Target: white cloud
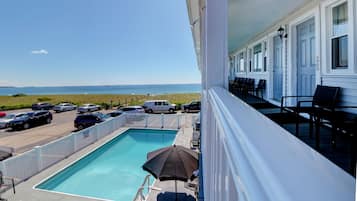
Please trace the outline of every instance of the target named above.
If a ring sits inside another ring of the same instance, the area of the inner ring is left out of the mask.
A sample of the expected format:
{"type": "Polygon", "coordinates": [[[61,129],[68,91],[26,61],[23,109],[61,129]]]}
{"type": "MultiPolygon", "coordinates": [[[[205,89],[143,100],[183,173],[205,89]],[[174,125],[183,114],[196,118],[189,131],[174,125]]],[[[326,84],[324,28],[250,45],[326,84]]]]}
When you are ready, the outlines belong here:
{"type": "Polygon", "coordinates": [[[41,50],[33,50],[32,49],[31,54],[48,54],[48,51],[44,49],[39,49],[41,50]]]}

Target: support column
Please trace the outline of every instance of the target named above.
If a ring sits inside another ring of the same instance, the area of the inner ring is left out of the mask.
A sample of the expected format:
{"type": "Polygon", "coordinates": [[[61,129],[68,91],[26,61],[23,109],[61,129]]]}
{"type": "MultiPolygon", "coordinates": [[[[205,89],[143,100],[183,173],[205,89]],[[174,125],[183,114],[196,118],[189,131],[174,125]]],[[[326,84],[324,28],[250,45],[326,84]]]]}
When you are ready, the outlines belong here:
{"type": "Polygon", "coordinates": [[[200,201],[204,199],[207,200],[213,200],[214,198],[209,197],[209,184],[207,180],[204,180],[204,176],[208,176],[209,172],[208,165],[211,163],[210,158],[211,158],[209,149],[210,145],[205,143],[212,141],[210,140],[214,135],[215,131],[210,129],[210,125],[215,124],[210,108],[208,93],[209,89],[216,86],[226,88],[228,91],[228,74],[229,76],[228,56],[228,0],[208,0],[204,1],[200,1],[200,23],[201,29],[201,65],[202,83],[201,124],[201,140],[202,160],[200,160],[200,182],[205,189],[201,188],[198,197],[200,201]],[[207,171],[203,169],[207,167],[207,171]]]}

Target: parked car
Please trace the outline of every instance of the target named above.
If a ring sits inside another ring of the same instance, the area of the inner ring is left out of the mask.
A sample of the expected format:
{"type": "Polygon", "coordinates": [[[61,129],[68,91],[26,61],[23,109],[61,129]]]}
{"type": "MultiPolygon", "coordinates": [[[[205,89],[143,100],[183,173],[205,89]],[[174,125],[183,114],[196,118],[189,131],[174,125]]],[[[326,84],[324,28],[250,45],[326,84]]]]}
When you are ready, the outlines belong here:
{"type": "Polygon", "coordinates": [[[0,112],[0,118],[7,116],[6,115],[6,113],[4,112],[0,112]]]}
{"type": "Polygon", "coordinates": [[[73,104],[69,103],[61,103],[53,107],[53,110],[56,112],[62,112],[69,111],[77,109],[77,106],[73,104]]]}
{"type": "Polygon", "coordinates": [[[0,129],[4,129],[9,127],[9,123],[13,120],[24,115],[26,115],[26,113],[20,113],[16,114],[9,114],[4,117],[0,119],[0,129]]]}
{"type": "Polygon", "coordinates": [[[27,129],[31,127],[37,126],[43,124],[50,124],[52,120],[52,113],[47,110],[40,110],[42,111],[29,112],[21,116],[16,118],[9,122],[9,127],[13,129],[13,130],[20,129],[27,129]]]}
{"type": "Polygon", "coordinates": [[[85,104],[80,107],[78,107],[77,111],[80,113],[90,112],[97,111],[101,110],[101,106],[93,104],[85,104]]]}
{"type": "Polygon", "coordinates": [[[46,102],[39,102],[41,103],[36,103],[32,105],[32,110],[49,110],[53,108],[55,106],[51,104],[46,102]]]}
{"type": "Polygon", "coordinates": [[[182,105],[182,110],[187,113],[190,112],[198,112],[200,111],[201,103],[200,101],[195,100],[187,104],[182,105]]]}
{"type": "Polygon", "coordinates": [[[74,127],[78,129],[79,130],[81,130],[88,127],[95,125],[95,124],[103,122],[107,117],[101,113],[99,112],[95,112],[97,113],[92,113],[82,114],[78,115],[74,121],[74,127]]]}
{"type": "Polygon", "coordinates": [[[111,112],[106,114],[107,117],[116,117],[121,115],[122,113],[123,115],[123,112],[118,110],[114,111],[111,112]]]}
{"type": "Polygon", "coordinates": [[[116,111],[118,111],[124,113],[145,113],[145,111],[143,107],[141,106],[125,106],[127,107],[123,107],[116,111]]]}
{"type": "Polygon", "coordinates": [[[174,113],[174,112],[176,109],[176,104],[171,104],[169,101],[165,100],[148,100],[150,101],[145,101],[143,106],[146,112],[150,113],[165,112],[174,113]]]}

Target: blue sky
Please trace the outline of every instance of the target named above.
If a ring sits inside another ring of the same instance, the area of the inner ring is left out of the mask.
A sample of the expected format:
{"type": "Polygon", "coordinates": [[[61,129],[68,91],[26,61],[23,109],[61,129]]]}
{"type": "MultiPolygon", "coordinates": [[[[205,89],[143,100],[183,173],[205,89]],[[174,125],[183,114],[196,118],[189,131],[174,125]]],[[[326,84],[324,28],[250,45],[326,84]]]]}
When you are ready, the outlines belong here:
{"type": "Polygon", "coordinates": [[[62,0],[58,1],[46,0],[12,0],[0,2],[0,23],[1,27],[0,48],[0,85],[25,86],[53,86],[76,85],[142,84],[177,83],[200,83],[200,78],[197,66],[186,8],[184,0],[80,0],[62,0]]]}

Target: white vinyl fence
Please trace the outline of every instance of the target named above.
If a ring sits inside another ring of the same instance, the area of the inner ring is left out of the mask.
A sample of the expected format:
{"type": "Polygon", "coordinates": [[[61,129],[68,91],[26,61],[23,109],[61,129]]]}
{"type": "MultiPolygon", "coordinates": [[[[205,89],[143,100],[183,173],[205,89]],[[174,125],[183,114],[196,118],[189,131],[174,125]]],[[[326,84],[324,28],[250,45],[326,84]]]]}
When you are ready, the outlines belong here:
{"type": "Polygon", "coordinates": [[[5,176],[15,178],[17,182],[23,181],[40,172],[46,168],[62,160],[72,154],[108,135],[121,127],[146,128],[155,128],[178,129],[184,126],[190,125],[192,120],[196,119],[195,115],[191,116],[188,119],[185,115],[173,114],[169,114],[165,115],[161,114],[124,114],[120,116],[106,121],[96,125],[77,132],[72,133],[69,135],[44,145],[36,147],[29,151],[19,155],[12,157],[0,162],[0,169],[5,176]]]}
{"type": "Polygon", "coordinates": [[[178,129],[187,125],[191,125],[191,123],[186,121],[190,121],[194,118],[193,117],[198,115],[189,115],[190,117],[192,116],[192,118],[186,118],[187,115],[177,114],[126,114],[126,127],[148,128],[156,128],[161,129],[159,128],[174,129],[178,129]]]}
{"type": "Polygon", "coordinates": [[[25,180],[41,171],[46,168],[62,160],[72,154],[91,144],[113,132],[121,127],[125,126],[126,120],[125,114],[121,116],[117,117],[88,128],[71,134],[65,137],[59,139],[42,146],[38,146],[29,151],[14,157],[12,157],[0,162],[0,169],[3,173],[6,176],[14,178],[19,182],[25,180]]]}

